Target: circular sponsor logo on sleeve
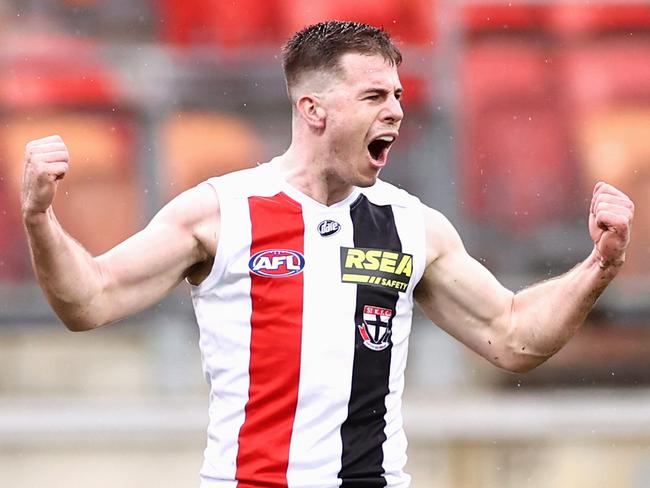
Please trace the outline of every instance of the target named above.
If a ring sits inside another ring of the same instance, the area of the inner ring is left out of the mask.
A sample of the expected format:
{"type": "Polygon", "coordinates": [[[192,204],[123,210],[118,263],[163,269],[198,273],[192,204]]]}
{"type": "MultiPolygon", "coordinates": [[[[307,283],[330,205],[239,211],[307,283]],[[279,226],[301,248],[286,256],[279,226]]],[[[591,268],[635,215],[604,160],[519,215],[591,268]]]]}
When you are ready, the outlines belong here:
{"type": "Polygon", "coordinates": [[[330,236],[336,233],[340,230],[341,226],[339,223],[333,220],[324,220],[318,224],[317,228],[320,235],[324,237],[330,236]]]}
{"type": "Polygon", "coordinates": [[[305,259],[302,253],[296,251],[283,249],[271,249],[258,252],[251,257],[248,265],[251,272],[259,276],[275,278],[279,278],[291,276],[302,272],[305,264],[305,259]]]}

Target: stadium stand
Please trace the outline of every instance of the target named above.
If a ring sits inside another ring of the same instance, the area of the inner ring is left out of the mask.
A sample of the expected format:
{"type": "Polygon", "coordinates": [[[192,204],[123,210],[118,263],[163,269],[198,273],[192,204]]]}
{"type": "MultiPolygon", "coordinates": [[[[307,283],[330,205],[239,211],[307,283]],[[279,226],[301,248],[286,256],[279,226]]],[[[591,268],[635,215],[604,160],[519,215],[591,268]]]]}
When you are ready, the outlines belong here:
{"type": "Polygon", "coordinates": [[[554,71],[549,65],[549,52],[537,43],[493,41],[473,43],[465,54],[461,70],[461,89],[464,108],[462,130],[464,142],[461,170],[464,187],[461,193],[470,217],[480,222],[493,222],[509,232],[525,232],[549,221],[567,217],[566,211],[570,206],[574,176],[569,156],[563,116],[554,79],[554,71]]]}
{"type": "MultiPolygon", "coordinates": [[[[117,81],[105,64],[101,62],[95,41],[66,36],[41,34],[33,37],[6,37],[7,54],[3,60],[5,68],[0,79],[0,103],[3,109],[0,131],[0,146],[8,179],[7,188],[11,202],[18,202],[25,142],[54,133],[60,134],[67,142],[75,168],[62,184],[55,206],[59,219],[72,235],[84,243],[92,253],[97,253],[106,250],[135,231],[143,218],[138,188],[138,172],[134,164],[133,143],[133,130],[128,113],[119,110],[120,95],[117,81]],[[96,211],[91,214],[86,203],[91,198],[96,211]],[[117,211],[121,219],[109,220],[117,211]]],[[[19,237],[16,245],[26,252],[22,229],[17,225],[10,233],[19,237]]],[[[25,278],[32,273],[25,269],[25,278]]]]}
{"type": "Polygon", "coordinates": [[[281,0],[268,0],[261,2],[254,0],[239,0],[235,2],[226,2],[219,0],[187,0],[183,2],[172,0],[157,0],[155,3],[160,15],[160,32],[162,41],[184,46],[207,44],[227,48],[258,45],[262,43],[279,43],[285,34],[283,13],[281,0]]]}
{"type": "Polygon", "coordinates": [[[642,2],[630,3],[619,2],[615,4],[599,3],[594,4],[571,2],[559,2],[549,6],[546,20],[547,28],[557,34],[565,36],[589,36],[607,34],[628,34],[632,32],[647,31],[650,27],[650,6],[642,2]]]}
{"type": "Polygon", "coordinates": [[[218,176],[235,170],[254,166],[260,159],[262,142],[253,129],[242,119],[236,116],[204,111],[183,111],[169,115],[161,126],[160,140],[164,147],[162,165],[163,179],[167,186],[165,197],[170,198],[212,176],[218,176]]]}
{"type": "Polygon", "coordinates": [[[138,175],[133,163],[133,132],[129,123],[116,116],[96,113],[58,112],[44,115],[34,113],[13,115],[0,130],[0,139],[9,163],[9,172],[14,185],[11,189],[12,198],[18,200],[20,176],[25,142],[55,131],[63,137],[70,151],[74,168],[61,183],[55,204],[58,219],[71,235],[83,243],[92,254],[104,252],[139,229],[142,219],[142,189],[138,183],[138,175]],[[92,209],[88,202],[92,202],[92,209]]]}
{"type": "Polygon", "coordinates": [[[648,196],[650,192],[650,152],[646,143],[650,128],[650,40],[604,39],[570,48],[563,53],[562,70],[563,82],[574,120],[574,135],[581,167],[583,187],[587,190],[596,180],[603,179],[625,188],[637,203],[638,212],[635,221],[635,230],[628,257],[631,263],[624,268],[624,273],[639,278],[650,273],[650,216],[643,210],[648,208],[648,196]]]}
{"type": "Polygon", "coordinates": [[[359,0],[352,2],[348,0],[331,0],[327,2],[312,2],[308,4],[299,0],[281,0],[285,3],[286,27],[288,34],[305,26],[327,19],[333,18],[366,22],[375,25],[382,26],[387,30],[399,41],[409,45],[430,45],[435,38],[435,22],[434,13],[436,2],[428,0],[359,0]]]}
{"type": "Polygon", "coordinates": [[[546,6],[537,4],[500,4],[496,3],[492,5],[464,3],[461,9],[461,18],[462,26],[468,34],[494,33],[503,32],[501,33],[529,32],[543,29],[546,6]]]}

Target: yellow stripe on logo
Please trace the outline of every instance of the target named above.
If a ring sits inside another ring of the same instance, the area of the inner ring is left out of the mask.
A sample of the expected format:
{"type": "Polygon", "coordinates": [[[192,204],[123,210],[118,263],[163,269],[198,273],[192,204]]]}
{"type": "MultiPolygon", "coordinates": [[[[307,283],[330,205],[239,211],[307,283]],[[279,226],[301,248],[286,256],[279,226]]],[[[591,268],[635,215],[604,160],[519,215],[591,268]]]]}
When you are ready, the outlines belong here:
{"type": "Polygon", "coordinates": [[[347,274],[343,274],[342,277],[342,281],[347,282],[366,283],[368,282],[370,277],[369,276],[361,275],[347,274]]]}

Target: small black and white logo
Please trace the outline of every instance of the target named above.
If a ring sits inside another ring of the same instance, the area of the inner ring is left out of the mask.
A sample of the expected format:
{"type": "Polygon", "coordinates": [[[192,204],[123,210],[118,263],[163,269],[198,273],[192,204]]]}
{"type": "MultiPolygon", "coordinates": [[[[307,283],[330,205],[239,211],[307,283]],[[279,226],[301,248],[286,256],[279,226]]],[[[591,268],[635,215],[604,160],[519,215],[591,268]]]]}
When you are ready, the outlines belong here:
{"type": "Polygon", "coordinates": [[[318,224],[317,230],[321,236],[325,237],[330,236],[336,233],[340,230],[341,226],[338,222],[331,220],[324,220],[318,224]]]}

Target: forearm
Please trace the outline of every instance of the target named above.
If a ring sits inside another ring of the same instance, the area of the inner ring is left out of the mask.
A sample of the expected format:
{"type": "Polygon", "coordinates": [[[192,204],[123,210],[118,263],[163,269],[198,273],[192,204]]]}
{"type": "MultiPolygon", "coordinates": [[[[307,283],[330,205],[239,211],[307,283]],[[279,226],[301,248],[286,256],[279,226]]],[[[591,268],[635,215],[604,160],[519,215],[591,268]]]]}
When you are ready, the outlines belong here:
{"type": "Polygon", "coordinates": [[[592,253],[589,257],[566,274],[526,289],[514,295],[509,319],[508,348],[511,352],[514,365],[511,369],[520,370],[529,370],[540,364],[557,352],[570,340],[584,321],[598,298],[618,272],[619,266],[602,267],[596,253],[592,253]]]}
{"type": "Polygon", "coordinates": [[[77,242],[64,231],[58,222],[51,207],[45,212],[25,215],[23,220],[28,239],[34,270],[39,283],[55,312],[68,327],[75,330],[89,328],[90,306],[93,301],[101,292],[101,274],[91,255],[77,242]]]}

